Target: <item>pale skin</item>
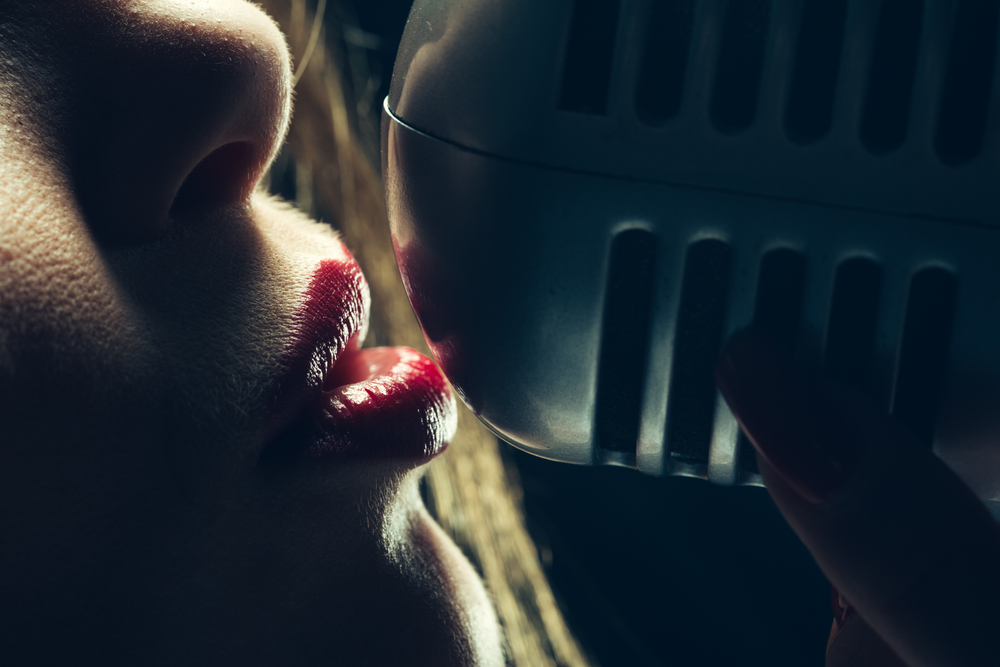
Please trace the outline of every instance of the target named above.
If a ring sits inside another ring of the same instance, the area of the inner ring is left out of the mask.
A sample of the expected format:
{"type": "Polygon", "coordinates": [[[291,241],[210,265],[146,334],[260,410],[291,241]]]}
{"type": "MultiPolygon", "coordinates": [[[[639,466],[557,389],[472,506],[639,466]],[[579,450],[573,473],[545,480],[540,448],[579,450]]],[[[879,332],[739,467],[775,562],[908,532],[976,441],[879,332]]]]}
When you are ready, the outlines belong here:
{"type": "Polygon", "coordinates": [[[280,145],[291,114],[291,64],[283,38],[269,18],[243,0],[75,0],[71,2],[0,2],[0,523],[0,651],[29,664],[502,664],[499,629],[483,585],[459,551],[429,517],[416,491],[420,467],[371,460],[270,472],[259,464],[275,367],[285,347],[290,321],[318,262],[346,258],[346,250],[329,229],[258,193],[257,184],[280,145]],[[236,144],[239,149],[210,165],[176,201],[181,183],[217,147],[236,144]]]}

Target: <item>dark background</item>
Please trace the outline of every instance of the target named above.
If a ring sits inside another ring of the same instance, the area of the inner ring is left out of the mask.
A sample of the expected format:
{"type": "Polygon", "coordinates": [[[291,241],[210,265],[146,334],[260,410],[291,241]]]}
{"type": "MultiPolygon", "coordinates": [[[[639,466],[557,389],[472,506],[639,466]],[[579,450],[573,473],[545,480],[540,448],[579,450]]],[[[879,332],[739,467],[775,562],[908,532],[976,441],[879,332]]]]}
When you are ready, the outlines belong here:
{"type": "MultiPolygon", "coordinates": [[[[828,583],[761,488],[721,488],[698,479],[649,477],[628,469],[579,467],[542,460],[508,447],[504,450],[520,473],[529,528],[538,545],[557,596],[576,636],[603,667],[806,665],[822,665],[831,618],[828,583]]],[[[355,87],[367,86],[370,103],[361,107],[377,113],[388,88],[395,53],[412,0],[354,0],[334,9],[338,23],[355,87]]]]}

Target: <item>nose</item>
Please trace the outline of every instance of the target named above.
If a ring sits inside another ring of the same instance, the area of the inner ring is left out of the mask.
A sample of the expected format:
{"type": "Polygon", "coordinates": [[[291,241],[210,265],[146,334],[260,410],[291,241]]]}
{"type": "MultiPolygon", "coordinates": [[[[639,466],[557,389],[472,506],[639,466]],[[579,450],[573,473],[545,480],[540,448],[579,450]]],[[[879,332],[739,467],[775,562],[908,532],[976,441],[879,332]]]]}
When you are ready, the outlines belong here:
{"type": "Polygon", "coordinates": [[[283,138],[290,111],[289,61],[284,40],[270,19],[252,5],[241,0],[182,3],[166,0],[140,3],[96,3],[102,9],[75,22],[64,37],[72,47],[59,49],[77,60],[70,69],[79,75],[70,84],[72,102],[67,105],[65,133],[69,171],[84,215],[96,236],[112,242],[133,243],[159,238],[179,218],[211,207],[247,204],[255,186],[283,138]]]}

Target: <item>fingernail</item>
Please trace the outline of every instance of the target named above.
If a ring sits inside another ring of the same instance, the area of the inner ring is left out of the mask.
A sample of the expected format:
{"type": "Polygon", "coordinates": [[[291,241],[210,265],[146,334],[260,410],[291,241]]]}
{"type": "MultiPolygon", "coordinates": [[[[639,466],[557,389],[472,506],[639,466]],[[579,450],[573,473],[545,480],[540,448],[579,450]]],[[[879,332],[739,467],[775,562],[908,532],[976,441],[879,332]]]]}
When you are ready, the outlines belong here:
{"type": "Polygon", "coordinates": [[[835,587],[831,584],[831,603],[836,624],[838,628],[842,628],[845,623],[855,614],[855,610],[850,604],[835,587]]]}
{"type": "Polygon", "coordinates": [[[736,335],[724,352],[715,369],[716,380],[720,390],[744,431],[759,453],[791,488],[807,500],[816,503],[828,502],[846,483],[854,470],[863,441],[862,432],[839,406],[839,402],[797,366],[791,356],[762,332],[751,329],[736,335]]]}

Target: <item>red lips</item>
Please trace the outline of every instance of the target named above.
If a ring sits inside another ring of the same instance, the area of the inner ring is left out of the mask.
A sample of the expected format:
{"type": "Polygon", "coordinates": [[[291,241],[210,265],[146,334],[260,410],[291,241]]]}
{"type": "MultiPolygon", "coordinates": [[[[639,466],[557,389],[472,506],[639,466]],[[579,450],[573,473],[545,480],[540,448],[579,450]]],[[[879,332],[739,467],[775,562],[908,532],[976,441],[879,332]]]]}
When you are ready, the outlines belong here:
{"type": "Polygon", "coordinates": [[[291,418],[273,441],[270,453],[288,461],[325,461],[343,459],[385,459],[405,461],[409,464],[424,462],[443,451],[454,434],[458,422],[455,401],[443,375],[430,359],[408,348],[380,348],[358,349],[368,324],[370,299],[367,284],[356,263],[345,250],[345,258],[324,260],[316,270],[295,317],[289,344],[281,365],[283,381],[277,412],[289,412],[291,418]]]}

